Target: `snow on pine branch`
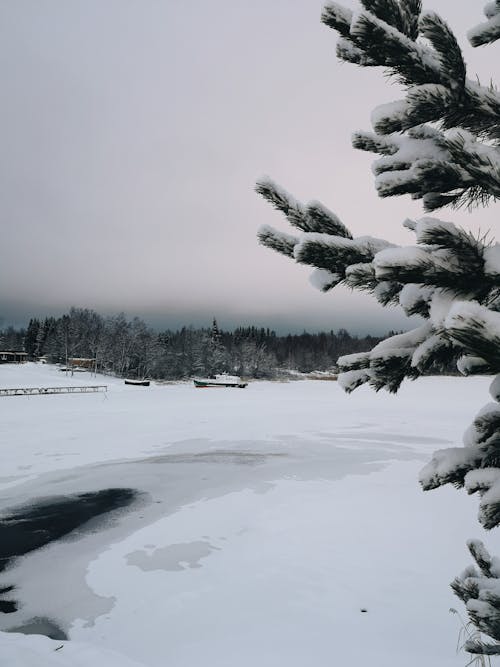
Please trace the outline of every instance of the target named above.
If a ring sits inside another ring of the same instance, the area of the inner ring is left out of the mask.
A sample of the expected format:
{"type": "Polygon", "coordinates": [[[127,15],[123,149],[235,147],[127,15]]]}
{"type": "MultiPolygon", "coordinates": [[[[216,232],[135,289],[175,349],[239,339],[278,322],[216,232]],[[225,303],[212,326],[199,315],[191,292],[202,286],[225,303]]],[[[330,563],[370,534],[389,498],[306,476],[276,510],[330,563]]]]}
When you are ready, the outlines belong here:
{"type": "Polygon", "coordinates": [[[429,305],[434,291],[434,287],[424,286],[415,283],[408,283],[404,285],[399,294],[399,303],[407,316],[418,314],[428,318],[429,312],[429,305]]]}
{"type": "Polygon", "coordinates": [[[469,354],[483,359],[488,366],[490,372],[500,372],[500,313],[492,311],[478,303],[471,301],[460,301],[453,304],[444,322],[447,335],[457,343],[469,354]]]}
{"type": "Polygon", "coordinates": [[[383,388],[395,393],[405,378],[413,379],[432,370],[437,371],[449,368],[458,355],[455,343],[443,332],[442,328],[436,328],[431,319],[416,329],[390,337],[378,344],[369,352],[339,357],[338,364],[340,372],[339,378],[340,384],[349,393],[362,384],[369,383],[376,391],[383,388]]]}
{"type": "Polygon", "coordinates": [[[407,246],[398,248],[390,248],[377,253],[373,261],[377,281],[389,280],[403,284],[418,284],[424,286],[437,287],[449,290],[451,294],[462,295],[469,295],[474,292],[475,283],[467,270],[468,264],[460,265],[458,256],[452,251],[438,250],[422,246],[407,246]]]}
{"type": "MultiPolygon", "coordinates": [[[[359,131],[353,134],[353,146],[359,149],[384,155],[373,163],[372,170],[375,176],[375,186],[380,197],[410,194],[415,198],[423,198],[425,209],[430,210],[451,203],[457,206],[500,197],[500,150],[495,146],[484,144],[466,130],[442,132],[427,125],[411,128],[405,136],[397,133],[382,135],[359,131]]],[[[375,115],[377,129],[382,125],[394,130],[393,120],[384,116],[384,109],[379,109],[380,113],[375,115]]]]}
{"type": "Polygon", "coordinates": [[[327,234],[308,233],[301,236],[294,250],[294,256],[297,262],[327,269],[344,275],[346,267],[352,264],[371,261],[378,252],[384,248],[393,247],[389,242],[369,236],[364,236],[353,239],[344,238],[327,234]]]}
{"type": "MultiPolygon", "coordinates": [[[[418,246],[408,246],[384,250],[377,254],[373,262],[376,279],[398,281],[406,285],[414,283],[431,287],[440,287],[454,294],[471,296],[475,298],[484,298],[485,293],[494,288],[500,277],[495,274],[500,256],[495,250],[496,246],[486,247],[484,241],[457,227],[451,223],[428,217],[424,217],[413,224],[418,246]],[[486,252],[489,259],[488,267],[492,274],[487,275],[485,271],[485,260],[486,252]]],[[[414,288],[407,288],[399,300],[403,306],[406,302],[411,309],[411,295],[416,293],[414,288]]],[[[428,301],[431,295],[428,291],[424,293],[428,301]]]]}
{"type": "Polygon", "coordinates": [[[293,257],[294,252],[294,248],[298,241],[297,237],[278,230],[268,225],[262,225],[259,229],[257,235],[260,243],[265,246],[289,257],[293,257]]]}
{"type": "Polygon", "coordinates": [[[257,192],[277,210],[283,213],[291,225],[304,231],[309,230],[309,220],[304,206],[285,190],[279,186],[273,181],[267,177],[263,177],[257,181],[255,188],[257,192]]]}
{"type": "Polygon", "coordinates": [[[306,210],[309,217],[314,223],[314,228],[309,231],[325,233],[350,239],[352,238],[351,233],[338,217],[337,215],[330,210],[319,201],[314,200],[307,203],[306,210]]]}
{"type": "Polygon", "coordinates": [[[348,393],[350,393],[360,386],[370,381],[370,376],[368,372],[363,369],[348,371],[341,373],[338,377],[338,382],[342,389],[348,393]]]}
{"type": "MultiPolygon", "coordinates": [[[[498,149],[483,140],[500,140],[500,96],[492,86],[486,87],[466,77],[466,68],[462,53],[455,36],[445,22],[434,12],[421,13],[420,3],[379,0],[375,2],[363,0],[364,9],[356,14],[336,3],[327,3],[321,20],[340,34],[337,51],[339,58],[363,66],[383,66],[407,87],[406,98],[376,108],[371,117],[376,136],[361,132],[355,134],[353,144],[357,148],[382,153],[388,156],[374,163],[375,185],[380,197],[409,194],[414,198],[423,199],[424,207],[430,211],[448,205],[455,206],[485,204],[489,199],[500,197],[500,173],[498,149]],[[411,134],[412,129],[418,133],[424,123],[432,123],[441,129],[434,128],[434,135],[424,138],[425,144],[419,146],[411,134]],[[447,135],[443,132],[458,127],[473,134],[467,136],[447,135]],[[382,142],[379,136],[389,136],[392,141],[382,142]],[[395,134],[407,131],[408,135],[395,134]]],[[[487,8],[488,23],[493,32],[500,16],[495,3],[487,8]]]]}
{"type": "MultiPolygon", "coordinates": [[[[353,368],[344,358],[339,361],[342,373],[350,373],[340,380],[347,391],[367,382],[376,390],[383,388],[396,392],[405,377],[414,378],[431,370],[447,368],[459,358],[458,369],[465,375],[500,371],[500,314],[493,313],[480,303],[487,303],[500,287],[500,248],[495,245],[486,247],[484,243],[451,223],[428,217],[403,223],[416,235],[417,246],[396,247],[384,240],[368,236],[354,238],[335,214],[317,201],[305,206],[267,178],[256,189],[297,227],[297,217],[301,216],[302,229],[327,228],[340,233],[305,231],[296,237],[264,225],[259,232],[260,243],[315,269],[311,277],[312,285],[325,292],[342,283],[354,288],[371,292],[381,304],[399,303],[408,314],[419,314],[428,320],[423,338],[406,343],[392,339],[384,346],[372,350],[365,366],[353,368]],[[492,322],[498,320],[498,332],[491,338],[492,322]],[[461,306],[457,306],[456,296],[462,299],[461,306]],[[476,299],[477,303],[471,306],[470,299],[476,299]],[[468,304],[469,311],[462,310],[468,304]]],[[[431,128],[420,128],[419,135],[423,142],[436,131],[431,128]]],[[[401,138],[382,137],[386,150],[389,142],[397,143],[401,138]]]]}
{"type": "Polygon", "coordinates": [[[350,33],[350,29],[353,16],[353,12],[349,9],[336,2],[327,2],[322,10],[321,19],[324,24],[337,31],[341,35],[348,37],[350,33]]]}
{"type": "MultiPolygon", "coordinates": [[[[467,567],[451,584],[453,591],[465,604],[470,618],[479,631],[487,635],[496,642],[500,642],[500,615],[498,611],[500,607],[500,564],[499,559],[491,556],[480,540],[468,540],[467,545],[476,565],[467,567]]],[[[465,650],[472,654],[489,655],[500,655],[500,643],[485,642],[480,637],[470,639],[464,643],[465,650]]]]}
{"type": "Polygon", "coordinates": [[[352,238],[349,231],[336,215],[316,200],[305,206],[284,189],[278,185],[268,177],[263,177],[257,181],[255,190],[277,210],[283,213],[291,225],[305,232],[314,232],[332,234],[348,238],[352,238]]]}
{"type": "Polygon", "coordinates": [[[483,375],[490,374],[492,371],[487,361],[477,356],[465,354],[458,359],[456,365],[459,372],[464,376],[477,375],[483,375]]]}
{"type": "MultiPolygon", "coordinates": [[[[310,265],[316,268],[311,277],[311,283],[322,291],[328,291],[346,279],[346,270],[352,265],[368,265],[380,249],[393,246],[387,241],[368,236],[353,239],[352,235],[336,214],[318,201],[312,201],[304,205],[267,177],[257,182],[256,191],[275,208],[284,214],[288,221],[294,226],[305,231],[299,236],[287,234],[267,225],[262,226],[258,232],[259,243],[269,248],[294,259],[299,263],[310,265]]],[[[368,275],[366,284],[358,277],[357,288],[373,292],[377,286],[377,281],[372,281],[368,275]]]]}
{"type": "Polygon", "coordinates": [[[339,378],[340,386],[349,393],[364,383],[368,383],[377,391],[383,388],[391,392],[396,392],[405,377],[416,378],[420,373],[411,363],[413,354],[419,345],[423,343],[432,331],[431,323],[426,323],[420,327],[409,332],[393,336],[376,345],[370,352],[347,355],[340,357],[337,362],[340,372],[339,378]]]}
{"type": "MultiPolygon", "coordinates": [[[[465,487],[468,493],[478,493],[481,497],[478,516],[480,522],[487,530],[500,525],[500,470],[498,466],[500,461],[500,441],[498,437],[500,426],[500,405],[496,402],[485,405],[476,416],[472,424],[464,435],[464,446],[445,449],[435,452],[432,459],[423,469],[420,474],[420,482],[425,490],[434,489],[450,483],[458,487],[465,487]]],[[[494,396],[498,396],[499,376],[493,381],[490,391],[494,396]]]]}
{"type": "Polygon", "coordinates": [[[418,244],[431,247],[433,252],[440,251],[436,254],[442,259],[452,257],[455,261],[453,265],[454,271],[458,268],[457,264],[461,267],[466,267],[468,274],[477,275],[485,274],[485,254],[487,249],[483,240],[475,238],[472,234],[458,227],[452,223],[429,217],[423,217],[415,223],[415,233],[418,244]]]}
{"type": "Polygon", "coordinates": [[[448,339],[439,332],[430,333],[429,337],[417,346],[414,351],[411,360],[411,366],[416,369],[422,374],[432,369],[439,372],[439,362],[443,368],[450,367],[455,355],[455,349],[448,339]]]}
{"type": "MultiPolygon", "coordinates": [[[[435,218],[425,217],[416,221],[405,221],[404,225],[415,233],[417,246],[396,247],[384,240],[368,236],[353,238],[347,230],[341,235],[305,231],[296,237],[264,225],[259,232],[260,243],[315,269],[310,279],[315,287],[325,292],[342,283],[352,288],[368,291],[382,304],[399,303],[408,315],[418,314],[427,319],[427,331],[422,340],[403,345],[391,339],[386,352],[380,347],[372,351],[364,373],[346,376],[340,383],[349,391],[367,381],[376,389],[385,388],[395,392],[405,377],[413,378],[432,370],[444,369],[457,362],[458,370],[466,375],[500,371],[500,314],[491,312],[491,302],[500,288],[500,246],[485,246],[484,242],[452,224],[435,218]],[[491,325],[499,319],[497,329],[491,325]]],[[[338,218],[319,202],[304,206],[268,180],[266,197],[289,217],[289,211],[315,211],[316,221],[325,216],[328,225],[332,220],[336,231],[338,218]]],[[[357,370],[343,359],[339,362],[343,373],[357,370]]]]}
{"type": "MultiPolygon", "coordinates": [[[[445,22],[434,11],[421,14],[421,2],[376,1],[363,3],[365,10],[357,14],[335,2],[326,4],[321,21],[340,34],[336,53],[340,59],[363,66],[381,66],[400,79],[408,88],[407,99],[393,105],[394,115],[388,114],[376,128],[377,132],[399,131],[428,122],[441,122],[444,128],[463,127],[472,131],[486,132],[493,136],[499,136],[500,95],[489,86],[482,86],[473,79],[466,79],[466,69],[461,50],[454,35],[445,22]],[[427,39],[427,43],[418,41],[419,35],[427,39]]],[[[498,13],[496,3],[490,3],[484,11],[489,19],[490,37],[497,31],[498,13]]]]}
{"type": "Polygon", "coordinates": [[[392,349],[409,349],[413,350],[425,340],[431,332],[432,328],[430,322],[427,322],[419,327],[407,332],[401,334],[397,334],[382,341],[373,348],[370,354],[371,357],[380,355],[380,353],[384,353],[392,349]]]}
{"type": "MultiPolygon", "coordinates": [[[[424,125],[409,129],[407,134],[374,135],[368,132],[356,132],[353,136],[353,147],[385,155],[373,163],[372,170],[375,176],[375,186],[379,196],[384,197],[408,194],[417,199],[423,199],[425,210],[432,210],[450,204],[454,206],[484,204],[491,198],[500,199],[500,151],[497,147],[483,143],[466,130],[453,130],[442,132],[424,125]]],[[[393,119],[379,116],[375,127],[400,132],[393,119]]]]}
{"type": "Polygon", "coordinates": [[[368,11],[362,11],[353,17],[350,28],[350,37],[355,46],[380,66],[387,68],[405,85],[411,85],[415,83],[441,83],[442,74],[439,59],[431,48],[406,35],[388,21],[397,24],[397,13],[391,14],[386,13],[384,21],[368,11]]]}
{"type": "Polygon", "coordinates": [[[494,273],[498,264],[493,246],[488,251],[490,275],[485,274],[484,243],[450,223],[430,218],[424,218],[417,222],[405,221],[404,225],[415,231],[418,245],[399,248],[385,240],[367,236],[354,238],[335,214],[318,202],[313,202],[305,206],[267,179],[265,198],[290,218],[290,210],[300,211],[307,216],[307,225],[310,230],[314,219],[317,226],[331,226],[333,232],[341,230],[341,234],[307,231],[298,236],[285,234],[265,225],[259,232],[259,239],[262,244],[295,259],[299,263],[310,265],[320,270],[312,276],[311,283],[323,291],[327,291],[341,282],[352,288],[368,291],[382,304],[395,303],[406,284],[421,286],[406,289],[400,300],[407,313],[427,315],[431,292],[426,288],[437,287],[450,290],[454,294],[482,299],[486,284],[492,289],[500,280],[494,273]],[[416,298],[419,288],[425,288],[416,298]],[[477,280],[471,280],[473,274],[477,280]]]}
{"type": "Polygon", "coordinates": [[[488,20],[474,27],[468,31],[467,36],[472,46],[475,47],[491,43],[500,38],[500,2],[489,2],[484,9],[484,13],[488,20]]]}
{"type": "Polygon", "coordinates": [[[323,292],[328,291],[334,287],[342,281],[343,277],[340,273],[333,273],[329,270],[316,268],[311,274],[309,279],[311,284],[317,289],[323,292]]]}
{"type": "Polygon", "coordinates": [[[458,100],[456,90],[451,84],[425,83],[408,87],[405,98],[377,106],[371,114],[372,125],[376,133],[384,135],[416,128],[427,123],[438,123],[443,130],[452,129],[459,126],[476,134],[484,135],[491,138],[498,138],[500,102],[500,97],[494,88],[485,88],[476,82],[467,79],[458,100]]]}

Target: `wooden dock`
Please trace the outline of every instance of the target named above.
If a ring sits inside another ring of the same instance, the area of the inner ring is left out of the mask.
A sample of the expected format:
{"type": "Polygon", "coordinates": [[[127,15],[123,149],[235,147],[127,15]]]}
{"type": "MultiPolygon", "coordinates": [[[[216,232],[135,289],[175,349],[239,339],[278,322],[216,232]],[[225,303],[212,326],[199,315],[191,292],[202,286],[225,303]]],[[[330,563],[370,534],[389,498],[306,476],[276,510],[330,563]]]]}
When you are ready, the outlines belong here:
{"type": "Polygon", "coordinates": [[[87,386],[74,386],[52,387],[36,387],[14,388],[0,388],[0,396],[28,396],[37,395],[60,394],[89,393],[107,392],[107,385],[89,385],[87,386]]]}

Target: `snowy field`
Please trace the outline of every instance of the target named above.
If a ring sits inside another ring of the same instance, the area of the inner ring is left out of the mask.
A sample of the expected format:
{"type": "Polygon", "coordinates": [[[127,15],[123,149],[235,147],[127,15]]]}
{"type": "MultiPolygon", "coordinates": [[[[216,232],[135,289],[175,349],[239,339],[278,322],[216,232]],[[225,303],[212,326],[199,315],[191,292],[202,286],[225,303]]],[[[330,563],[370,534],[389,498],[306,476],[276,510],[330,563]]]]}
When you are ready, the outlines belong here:
{"type": "Polygon", "coordinates": [[[80,373],[68,378],[52,366],[0,366],[0,387],[108,384],[108,393],[0,398],[0,512],[47,498],[122,487],[140,492],[133,505],[95,519],[67,536],[14,561],[0,576],[0,588],[16,587],[3,598],[16,600],[17,612],[0,614],[0,629],[20,628],[38,618],[49,619],[70,637],[68,643],[43,637],[0,633],[0,666],[151,667],[332,667],[343,664],[358,667],[465,666],[468,656],[455,653],[460,621],[448,608],[463,609],[447,585],[470,561],[464,542],[469,537],[483,538],[494,553],[500,553],[498,535],[484,535],[475,518],[477,500],[448,488],[425,494],[418,487],[417,474],[435,449],[457,444],[478,409],[488,401],[489,378],[427,378],[405,385],[396,397],[363,388],[347,397],[335,382],[251,383],[247,389],[197,390],[186,384],[130,388],[117,380],[80,373]]]}

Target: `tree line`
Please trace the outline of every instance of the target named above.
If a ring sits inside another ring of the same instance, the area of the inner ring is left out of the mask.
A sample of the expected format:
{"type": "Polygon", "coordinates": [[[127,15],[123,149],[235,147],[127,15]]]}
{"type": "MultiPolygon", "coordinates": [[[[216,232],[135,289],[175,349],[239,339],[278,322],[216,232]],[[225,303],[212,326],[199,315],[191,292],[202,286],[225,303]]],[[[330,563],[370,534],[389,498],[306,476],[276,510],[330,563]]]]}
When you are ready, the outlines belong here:
{"type": "Polygon", "coordinates": [[[281,337],[268,328],[240,327],[231,332],[220,329],[215,319],[211,327],[205,328],[183,327],[178,330],[155,331],[137,317],[130,319],[123,314],[104,317],[90,309],[73,308],[61,317],[32,318],[26,329],[7,328],[0,331],[0,350],[24,350],[32,361],[44,357],[50,363],[68,364],[74,358],[94,359],[97,370],[121,377],[131,377],[174,380],[200,375],[207,376],[223,372],[235,373],[248,378],[273,378],[285,369],[303,372],[332,369],[340,355],[368,350],[381,339],[370,336],[356,337],[342,329],[337,332],[290,334],[281,337]]]}

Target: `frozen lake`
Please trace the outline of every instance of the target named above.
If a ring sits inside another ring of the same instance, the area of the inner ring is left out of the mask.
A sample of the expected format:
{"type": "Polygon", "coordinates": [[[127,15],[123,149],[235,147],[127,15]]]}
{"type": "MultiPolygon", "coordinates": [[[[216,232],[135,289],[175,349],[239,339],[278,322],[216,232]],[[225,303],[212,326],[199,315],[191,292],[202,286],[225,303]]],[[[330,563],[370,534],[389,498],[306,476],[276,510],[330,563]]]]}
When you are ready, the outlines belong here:
{"type": "MultiPolygon", "coordinates": [[[[147,667],[229,666],[255,667],[351,664],[377,666],[464,665],[468,657],[454,653],[460,625],[448,608],[461,606],[447,585],[469,562],[465,539],[485,536],[475,519],[477,501],[451,489],[422,494],[417,483],[418,472],[435,449],[456,445],[478,409],[488,401],[488,378],[427,378],[405,385],[396,397],[362,388],[349,397],[334,382],[251,383],[247,389],[197,390],[187,384],[141,387],[125,386],[121,381],[100,377],[96,382],[109,384],[109,393],[0,398],[1,447],[0,510],[4,517],[15,509],[112,489],[128,489],[135,493],[132,504],[100,515],[60,539],[15,560],[0,575],[0,588],[15,587],[2,598],[16,602],[17,610],[0,615],[0,630],[20,627],[40,618],[51,620],[70,637],[58,656],[73,655],[82,642],[118,652],[147,667]]],[[[0,387],[95,384],[96,380],[82,373],[69,378],[52,367],[31,365],[0,367],[0,387]]],[[[20,665],[29,665],[22,653],[30,640],[12,634],[0,646],[20,665]]],[[[494,553],[500,553],[497,535],[489,533],[484,539],[494,553]]],[[[49,639],[39,641],[51,651],[49,639]]]]}

